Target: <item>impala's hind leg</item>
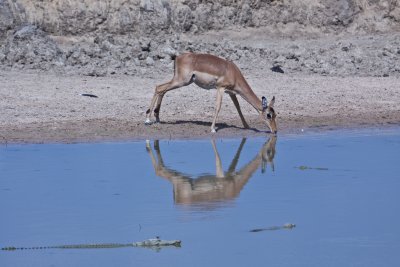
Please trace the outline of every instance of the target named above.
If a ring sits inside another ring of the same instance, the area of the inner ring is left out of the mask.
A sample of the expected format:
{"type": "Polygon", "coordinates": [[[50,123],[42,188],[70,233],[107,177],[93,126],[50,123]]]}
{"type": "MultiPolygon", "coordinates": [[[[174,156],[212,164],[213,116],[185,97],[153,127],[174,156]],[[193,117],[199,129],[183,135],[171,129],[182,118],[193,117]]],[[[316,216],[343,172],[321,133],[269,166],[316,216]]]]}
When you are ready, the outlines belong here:
{"type": "Polygon", "coordinates": [[[165,93],[160,94],[157,98],[157,102],[156,106],[154,110],[154,114],[156,121],[156,122],[160,122],[159,115],[160,110],[163,97],[164,97],[165,93]]]}
{"type": "MultiPolygon", "coordinates": [[[[145,124],[149,125],[150,124],[152,123],[150,119],[151,114],[156,101],[157,101],[158,96],[156,92],[155,92],[151,101],[150,107],[146,112],[146,117],[145,124]]],[[[157,89],[156,90],[157,92],[157,89]]]]}
{"type": "Polygon", "coordinates": [[[151,124],[150,116],[153,111],[156,118],[156,122],[159,122],[159,113],[161,106],[162,99],[166,92],[175,89],[185,86],[189,85],[192,81],[191,80],[191,76],[180,78],[176,76],[169,82],[156,86],[155,92],[152,99],[149,109],[146,112],[146,119],[145,124],[151,124]],[[154,106],[156,105],[156,101],[157,105],[155,109],[154,106]]]}

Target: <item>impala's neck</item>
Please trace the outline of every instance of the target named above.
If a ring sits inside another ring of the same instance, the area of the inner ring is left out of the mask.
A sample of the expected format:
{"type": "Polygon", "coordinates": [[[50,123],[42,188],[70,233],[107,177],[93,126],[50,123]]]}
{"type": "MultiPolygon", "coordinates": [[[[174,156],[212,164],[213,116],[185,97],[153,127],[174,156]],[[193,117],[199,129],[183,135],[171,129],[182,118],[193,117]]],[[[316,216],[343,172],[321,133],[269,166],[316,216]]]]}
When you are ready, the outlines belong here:
{"type": "Polygon", "coordinates": [[[258,97],[257,96],[248,84],[244,77],[242,75],[242,79],[241,79],[238,81],[236,86],[238,87],[237,90],[241,96],[259,112],[262,112],[263,108],[261,99],[258,97]]]}

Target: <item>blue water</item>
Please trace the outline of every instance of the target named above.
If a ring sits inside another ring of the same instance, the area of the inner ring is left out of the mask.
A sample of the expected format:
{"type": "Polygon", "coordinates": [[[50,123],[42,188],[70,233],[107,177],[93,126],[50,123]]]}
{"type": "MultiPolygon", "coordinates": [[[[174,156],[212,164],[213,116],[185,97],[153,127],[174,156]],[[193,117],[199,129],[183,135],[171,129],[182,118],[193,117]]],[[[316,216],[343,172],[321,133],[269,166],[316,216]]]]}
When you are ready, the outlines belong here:
{"type": "Polygon", "coordinates": [[[386,131],[334,132],[296,136],[279,136],[275,143],[267,138],[222,140],[215,140],[216,153],[211,140],[189,141],[151,141],[146,148],[146,142],[77,144],[10,145],[0,147],[0,247],[23,247],[94,243],[129,243],[159,236],[163,239],[182,239],[182,248],[165,248],[158,251],[142,248],[96,249],[60,249],[0,251],[0,266],[271,266],[400,266],[400,129],[386,131]],[[297,224],[293,229],[269,230],[253,233],[251,229],[281,226],[286,223],[297,224]]]}

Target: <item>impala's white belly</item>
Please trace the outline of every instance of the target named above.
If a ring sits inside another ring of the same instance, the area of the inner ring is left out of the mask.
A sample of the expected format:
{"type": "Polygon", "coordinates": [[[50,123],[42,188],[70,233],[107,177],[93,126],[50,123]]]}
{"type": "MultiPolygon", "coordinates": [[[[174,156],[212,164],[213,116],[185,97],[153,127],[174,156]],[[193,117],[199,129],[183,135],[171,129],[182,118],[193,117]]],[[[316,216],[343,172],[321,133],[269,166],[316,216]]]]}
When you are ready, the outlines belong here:
{"type": "Polygon", "coordinates": [[[200,87],[208,90],[209,89],[215,89],[217,85],[218,78],[217,76],[202,72],[198,72],[196,71],[192,74],[194,74],[193,78],[193,82],[200,87]]]}

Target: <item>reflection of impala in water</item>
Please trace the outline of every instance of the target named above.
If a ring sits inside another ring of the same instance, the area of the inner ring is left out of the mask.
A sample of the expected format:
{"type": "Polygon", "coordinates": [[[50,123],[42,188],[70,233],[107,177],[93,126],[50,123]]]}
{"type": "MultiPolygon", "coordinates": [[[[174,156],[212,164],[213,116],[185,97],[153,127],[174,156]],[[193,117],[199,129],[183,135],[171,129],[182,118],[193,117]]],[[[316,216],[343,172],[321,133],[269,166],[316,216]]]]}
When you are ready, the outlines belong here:
{"type": "Polygon", "coordinates": [[[276,136],[272,136],[261,148],[257,155],[249,162],[236,172],[236,168],[242,149],[247,139],[242,139],[238,149],[226,173],[224,173],[220,157],[213,139],[211,141],[215,156],[216,164],[216,175],[204,175],[194,178],[165,166],[160,150],[158,141],[154,141],[154,148],[157,158],[156,160],[148,140],[146,144],[146,148],[150,156],[156,175],[167,179],[173,184],[174,192],[174,201],[178,204],[191,204],[195,203],[220,201],[233,199],[237,196],[256,170],[257,170],[261,164],[263,173],[268,162],[274,171],[273,159],[275,154],[276,136]]]}

